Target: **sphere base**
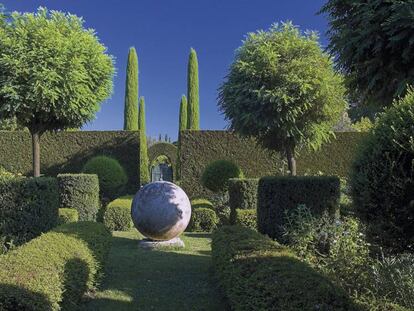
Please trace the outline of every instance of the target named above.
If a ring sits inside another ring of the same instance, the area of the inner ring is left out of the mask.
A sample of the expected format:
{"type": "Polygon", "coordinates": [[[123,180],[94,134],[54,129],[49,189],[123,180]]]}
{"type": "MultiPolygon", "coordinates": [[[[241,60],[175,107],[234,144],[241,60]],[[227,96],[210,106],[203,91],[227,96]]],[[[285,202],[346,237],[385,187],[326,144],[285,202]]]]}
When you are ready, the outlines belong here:
{"type": "Polygon", "coordinates": [[[153,249],[163,249],[180,248],[184,248],[185,246],[184,242],[178,237],[165,241],[160,241],[148,239],[146,238],[138,241],[138,247],[144,249],[152,250],[153,249]]]}

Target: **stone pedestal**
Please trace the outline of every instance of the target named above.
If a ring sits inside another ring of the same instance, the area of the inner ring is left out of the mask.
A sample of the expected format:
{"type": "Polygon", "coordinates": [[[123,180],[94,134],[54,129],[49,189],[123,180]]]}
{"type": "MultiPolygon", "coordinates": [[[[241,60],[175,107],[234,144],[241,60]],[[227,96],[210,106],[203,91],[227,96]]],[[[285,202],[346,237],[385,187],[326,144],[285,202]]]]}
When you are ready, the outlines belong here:
{"type": "Polygon", "coordinates": [[[167,248],[165,249],[174,248],[184,248],[185,246],[184,242],[178,237],[177,237],[170,240],[164,241],[160,241],[148,239],[143,239],[138,242],[138,246],[143,249],[150,249],[148,250],[155,249],[160,249],[167,248]]]}

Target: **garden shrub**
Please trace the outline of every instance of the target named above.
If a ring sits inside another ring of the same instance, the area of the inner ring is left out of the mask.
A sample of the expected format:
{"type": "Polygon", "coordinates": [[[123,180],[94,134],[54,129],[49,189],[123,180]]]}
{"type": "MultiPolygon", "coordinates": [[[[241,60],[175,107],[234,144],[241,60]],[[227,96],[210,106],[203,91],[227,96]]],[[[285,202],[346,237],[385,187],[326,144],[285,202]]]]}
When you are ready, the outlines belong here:
{"type": "Polygon", "coordinates": [[[128,181],[128,178],[124,169],[115,158],[113,158],[106,156],[96,156],[88,161],[83,168],[83,173],[90,174],[96,174],[99,179],[99,184],[102,197],[113,199],[122,194],[128,181]]]}
{"type": "Polygon", "coordinates": [[[357,214],[367,225],[367,233],[370,241],[395,251],[413,250],[414,244],[414,228],[413,224],[414,214],[414,90],[411,89],[404,98],[396,101],[393,106],[379,117],[372,131],[361,146],[354,163],[351,176],[351,189],[354,207],[357,214]]]}
{"type": "Polygon", "coordinates": [[[235,223],[236,209],[257,209],[257,201],[258,185],[259,179],[230,179],[228,193],[229,191],[229,205],[231,210],[230,215],[230,221],[233,225],[235,223]]]}
{"type": "Polygon", "coordinates": [[[19,245],[47,231],[56,226],[58,218],[59,199],[57,182],[55,178],[44,177],[34,178],[26,178],[19,177],[15,178],[0,180],[0,235],[4,243],[12,242],[15,245],[19,245]]]}
{"type": "Polygon", "coordinates": [[[230,178],[239,178],[243,177],[243,174],[239,167],[234,162],[227,160],[218,160],[212,162],[208,164],[203,173],[201,179],[203,186],[210,190],[214,192],[223,192],[227,191],[230,178]]]}
{"type": "Polygon", "coordinates": [[[201,198],[197,198],[199,199],[195,199],[191,200],[191,205],[193,209],[198,208],[207,208],[214,209],[214,205],[213,204],[210,200],[201,198]]]}
{"type": "Polygon", "coordinates": [[[187,231],[194,232],[210,232],[214,230],[217,226],[219,220],[214,210],[207,208],[200,207],[198,208],[193,208],[190,222],[188,226],[187,231]]]}
{"type": "Polygon", "coordinates": [[[104,213],[103,220],[105,225],[109,230],[114,231],[128,231],[133,227],[131,215],[131,208],[133,196],[125,196],[117,199],[109,203],[106,208],[104,213]]]}
{"type": "Polygon", "coordinates": [[[236,209],[234,213],[235,217],[234,222],[235,225],[239,225],[247,227],[254,230],[257,230],[257,210],[255,209],[236,209]]]}
{"type": "Polygon", "coordinates": [[[0,309],[5,311],[24,310],[42,311],[46,310],[77,309],[81,298],[86,291],[93,289],[96,284],[97,273],[102,267],[99,256],[95,257],[94,250],[101,252],[105,248],[105,254],[109,249],[111,237],[102,224],[90,223],[76,223],[64,225],[51,232],[47,233],[0,257],[0,309]]]}
{"type": "Polygon", "coordinates": [[[291,250],[248,228],[237,226],[226,226],[216,230],[213,235],[212,246],[213,265],[217,276],[232,309],[237,311],[248,310],[282,310],[286,311],[295,310],[357,310],[343,290],[336,286],[329,280],[310,266],[297,258],[291,250]]]}
{"type": "Polygon", "coordinates": [[[89,221],[96,220],[96,216],[100,207],[99,192],[99,183],[97,175],[91,174],[60,174],[58,177],[59,190],[60,202],[60,206],[66,208],[73,208],[78,211],[79,221],[89,221]]]}
{"type": "Polygon", "coordinates": [[[59,208],[59,212],[58,225],[64,225],[62,224],[77,222],[79,219],[78,211],[76,209],[72,208],[59,208]]]}
{"type": "Polygon", "coordinates": [[[305,204],[311,211],[314,216],[322,216],[325,212],[332,216],[337,214],[339,205],[340,189],[340,183],[339,178],[327,176],[282,176],[278,177],[265,177],[260,179],[258,190],[258,200],[257,219],[259,232],[266,234],[275,239],[281,240],[285,221],[285,211],[293,209],[301,204],[305,204]]]}

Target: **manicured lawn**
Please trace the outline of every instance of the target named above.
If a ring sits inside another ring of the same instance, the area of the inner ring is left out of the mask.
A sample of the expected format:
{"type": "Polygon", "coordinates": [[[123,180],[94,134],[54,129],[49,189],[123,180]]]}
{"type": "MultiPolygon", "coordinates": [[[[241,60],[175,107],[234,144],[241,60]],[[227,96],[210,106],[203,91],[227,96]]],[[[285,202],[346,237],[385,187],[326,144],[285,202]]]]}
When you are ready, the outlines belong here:
{"type": "Polygon", "coordinates": [[[122,310],[158,310],[213,310],[218,311],[227,310],[213,279],[211,268],[210,245],[210,234],[198,233],[187,233],[181,237],[186,245],[186,249],[178,250],[150,251],[139,249],[137,245],[137,240],[142,237],[135,230],[130,232],[113,232],[113,245],[108,260],[105,278],[99,291],[95,293],[85,305],[83,310],[122,310]]]}

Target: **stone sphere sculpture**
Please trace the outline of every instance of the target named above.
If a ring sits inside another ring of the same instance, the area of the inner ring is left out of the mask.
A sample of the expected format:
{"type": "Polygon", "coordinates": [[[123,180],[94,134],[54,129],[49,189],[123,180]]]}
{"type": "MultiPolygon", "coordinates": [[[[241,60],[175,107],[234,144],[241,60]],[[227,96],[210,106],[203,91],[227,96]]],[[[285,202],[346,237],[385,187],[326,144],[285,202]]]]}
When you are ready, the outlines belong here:
{"type": "Polygon", "coordinates": [[[159,241],[165,241],[173,239],[182,233],[188,225],[191,215],[191,204],[189,199],[185,192],[178,186],[170,182],[162,181],[146,184],[138,191],[133,200],[131,208],[131,214],[133,222],[138,231],[146,237],[152,240],[159,241]]]}

